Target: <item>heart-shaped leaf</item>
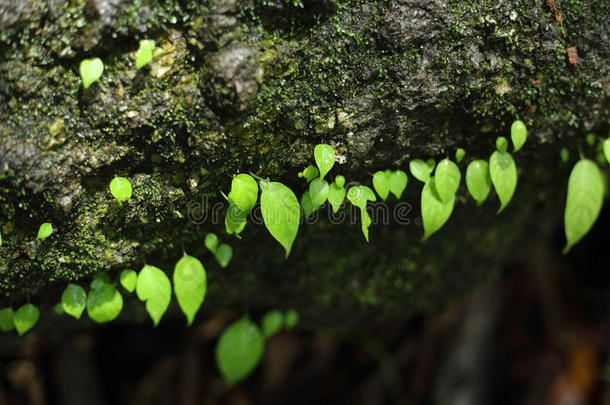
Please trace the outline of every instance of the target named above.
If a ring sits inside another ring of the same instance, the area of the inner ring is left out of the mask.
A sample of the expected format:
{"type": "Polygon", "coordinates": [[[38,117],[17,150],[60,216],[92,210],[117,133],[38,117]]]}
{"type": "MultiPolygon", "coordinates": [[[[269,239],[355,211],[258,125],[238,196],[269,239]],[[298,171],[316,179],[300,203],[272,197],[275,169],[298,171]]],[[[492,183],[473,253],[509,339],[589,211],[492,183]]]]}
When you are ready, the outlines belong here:
{"type": "Polygon", "coordinates": [[[254,370],[261,360],[264,352],[264,344],[265,340],[259,328],[251,321],[247,318],[243,318],[228,326],[223,332],[217,343],[215,354],[217,365],[226,382],[231,385],[245,378],[254,370]]]}
{"type": "Polygon", "coordinates": [[[498,213],[502,212],[512,198],[517,185],[517,171],[515,163],[510,153],[497,151],[491,155],[489,162],[489,167],[492,184],[493,184],[501,203],[498,213]]]}
{"type": "Polygon", "coordinates": [[[279,332],[283,325],[284,319],[282,312],[278,310],[271,310],[265,314],[261,322],[262,329],[264,334],[265,338],[269,338],[279,332]]]}
{"type": "Polygon", "coordinates": [[[406,187],[408,182],[408,178],[406,173],[400,170],[395,171],[391,172],[389,179],[390,192],[399,200],[406,187]]]}
{"type": "Polygon", "coordinates": [[[104,65],[100,58],[92,58],[81,61],[79,70],[81,78],[83,82],[83,87],[86,89],[90,87],[94,82],[98,81],[103,73],[104,69],[104,65]]]}
{"type": "Polygon", "coordinates": [[[387,171],[378,171],[373,174],[373,185],[375,190],[382,200],[385,201],[389,195],[390,191],[390,180],[391,172],[387,171]]]}
{"type": "Polygon", "coordinates": [[[216,250],[218,246],[219,240],[216,234],[212,233],[208,233],[205,238],[204,243],[205,246],[210,252],[215,253],[216,250]]]}
{"type": "Polygon", "coordinates": [[[463,160],[466,155],[466,151],[462,148],[457,148],[455,154],[455,159],[458,164],[463,160]]]}
{"type": "Polygon", "coordinates": [[[0,310],[0,330],[4,332],[9,332],[15,328],[14,319],[15,315],[15,311],[11,307],[7,307],[0,310]]]}
{"type": "Polygon", "coordinates": [[[508,142],[506,138],[501,136],[496,139],[496,148],[499,152],[503,153],[507,152],[508,148],[508,142]]]}
{"type": "Polygon", "coordinates": [[[311,199],[314,209],[314,211],[324,204],[328,198],[329,192],[329,187],[328,183],[320,178],[316,178],[310,183],[309,188],[309,195],[311,199]]]}
{"type": "Polygon", "coordinates": [[[188,325],[191,325],[195,316],[203,302],[206,294],[207,284],[206,272],[202,263],[196,258],[191,256],[185,255],[176,263],[173,275],[174,291],[179,305],[182,311],[186,315],[188,325]]]}
{"type": "Polygon", "coordinates": [[[121,177],[115,177],[110,183],[109,188],[112,195],[117,201],[121,202],[126,201],[130,199],[132,195],[132,187],[130,182],[127,178],[121,177]]]}
{"type": "Polygon", "coordinates": [[[170,280],[162,270],[156,267],[149,265],[145,265],[139,273],[136,288],[136,292],[139,299],[146,302],[146,309],[150,316],[155,326],[157,326],[160,320],[168,308],[171,298],[172,289],[170,280]]]}
{"type": "Polygon", "coordinates": [[[328,200],[333,208],[333,212],[338,212],[344,201],[345,197],[345,188],[339,185],[336,181],[330,185],[328,200]]]}
{"type": "Polygon", "coordinates": [[[286,329],[290,329],[294,328],[297,324],[299,320],[299,315],[297,311],[293,309],[289,309],[291,310],[287,310],[284,316],[284,326],[286,329]]]}
{"type": "Polygon", "coordinates": [[[87,294],[85,290],[80,286],[75,284],[69,284],[64,291],[62,295],[61,300],[62,307],[65,313],[79,320],[81,316],[86,307],[87,301],[87,294]]]}
{"type": "Polygon", "coordinates": [[[436,189],[440,198],[443,202],[447,202],[453,198],[458,190],[461,179],[461,174],[457,165],[449,159],[444,159],[436,166],[435,177],[435,181],[436,189]]]}
{"type": "Polygon", "coordinates": [[[604,177],[597,165],[593,161],[586,159],[581,159],[573,168],[568,182],[567,201],[564,214],[564,225],[567,242],[564,250],[564,254],[566,253],[588,233],[598,218],[602,206],[606,186],[604,177]]]}
{"type": "Polygon", "coordinates": [[[137,71],[149,63],[153,58],[153,54],[155,46],[155,40],[144,39],[139,41],[139,47],[135,55],[135,64],[137,71]]]}
{"type": "Polygon", "coordinates": [[[37,322],[39,318],[40,314],[39,309],[34,305],[29,303],[20,307],[16,312],[14,318],[14,324],[17,331],[20,336],[24,334],[32,328],[37,322]]]}
{"type": "Polygon", "coordinates": [[[129,292],[133,292],[136,288],[138,275],[134,270],[128,269],[124,269],[120,274],[120,282],[124,289],[129,292]]]}
{"type": "Polygon", "coordinates": [[[233,178],[230,192],[228,196],[229,201],[238,208],[245,213],[249,213],[253,206],[255,205],[258,198],[258,184],[249,174],[238,174],[233,178]]]}
{"type": "Polygon", "coordinates": [[[314,156],[317,167],[318,166],[320,174],[320,178],[323,179],[326,174],[331,170],[334,165],[335,161],[335,154],[334,150],[330,145],[322,144],[318,144],[314,149],[314,156]]]}
{"type": "Polygon", "coordinates": [[[367,201],[376,201],[375,195],[371,189],[365,186],[354,186],[349,189],[347,195],[348,199],[352,204],[360,209],[361,217],[361,229],[363,234],[368,243],[369,239],[369,228],[372,222],[370,217],[366,209],[367,201]]]}
{"type": "Polygon", "coordinates": [[[412,175],[417,179],[425,183],[430,180],[430,175],[431,169],[427,163],[420,159],[414,159],[409,164],[409,168],[412,175]]]}
{"type": "Polygon", "coordinates": [[[319,169],[313,166],[309,166],[297,175],[299,176],[297,177],[304,178],[305,178],[307,182],[311,182],[315,178],[319,177],[319,169]]]}
{"type": "Polygon", "coordinates": [[[248,213],[240,210],[236,205],[230,204],[227,210],[225,218],[225,229],[228,234],[233,234],[238,237],[245,227],[247,223],[247,219],[248,213]]]}
{"type": "Polygon", "coordinates": [[[218,246],[218,247],[215,253],[215,257],[219,264],[222,268],[226,268],[230,262],[233,256],[233,250],[231,246],[227,244],[222,244],[218,246]]]}
{"type": "Polygon", "coordinates": [[[289,254],[292,246],[297,234],[300,222],[301,213],[300,206],[296,197],[290,189],[281,183],[261,181],[261,187],[262,191],[261,196],[261,209],[264,222],[266,227],[274,238],[284,247],[286,258],[289,254]]]}
{"type": "Polygon", "coordinates": [[[515,152],[519,151],[527,140],[527,128],[523,122],[519,120],[515,120],[511,126],[511,138],[515,152]]]}
{"type": "Polygon", "coordinates": [[[88,295],[87,302],[87,312],[89,317],[94,321],[98,323],[105,323],[114,320],[120,313],[123,307],[123,299],[121,295],[114,286],[99,279],[92,283],[92,288],[88,295]]]}
{"type": "Polygon", "coordinates": [[[50,223],[44,223],[40,225],[37,236],[38,239],[44,239],[48,237],[52,234],[54,230],[52,224],[50,223]]]}
{"type": "Polygon", "coordinates": [[[487,198],[491,189],[491,179],[489,171],[489,166],[487,162],[483,160],[474,160],[468,165],[466,173],[466,184],[469,192],[478,205],[482,204],[487,198]]]}
{"type": "Polygon", "coordinates": [[[443,201],[438,194],[435,183],[435,178],[431,178],[429,182],[424,185],[421,196],[421,207],[424,232],[423,240],[427,240],[430,236],[439,230],[447,221],[451,215],[454,205],[455,197],[451,197],[448,201],[443,201]]]}

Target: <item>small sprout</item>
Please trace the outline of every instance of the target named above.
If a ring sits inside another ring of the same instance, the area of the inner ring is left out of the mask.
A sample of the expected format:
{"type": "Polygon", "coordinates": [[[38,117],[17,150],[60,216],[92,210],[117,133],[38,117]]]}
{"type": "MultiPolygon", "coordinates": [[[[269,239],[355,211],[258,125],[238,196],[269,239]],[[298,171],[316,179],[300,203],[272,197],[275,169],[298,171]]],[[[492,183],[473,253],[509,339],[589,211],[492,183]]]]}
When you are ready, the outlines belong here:
{"type": "Polygon", "coordinates": [[[511,129],[511,138],[514,149],[514,153],[520,150],[527,139],[527,129],[524,123],[519,120],[513,122],[511,129]]]}
{"type": "Polygon", "coordinates": [[[506,138],[501,136],[496,139],[496,148],[499,152],[503,153],[507,152],[508,148],[508,142],[506,138]]]}
{"type": "Polygon", "coordinates": [[[466,151],[462,148],[458,148],[455,153],[455,159],[457,163],[459,163],[463,160],[466,155],[466,151]]]}
{"type": "Polygon", "coordinates": [[[208,233],[205,238],[204,243],[205,247],[212,253],[215,253],[218,246],[219,240],[216,234],[212,233],[208,233]]]}
{"type": "Polygon", "coordinates": [[[153,58],[153,53],[155,46],[155,40],[139,40],[139,47],[135,54],[135,61],[136,69],[139,70],[150,62],[153,58]]]}
{"type": "Polygon", "coordinates": [[[54,230],[52,224],[50,223],[43,223],[39,228],[37,236],[38,239],[44,239],[48,237],[52,234],[54,230]]]}
{"type": "Polygon", "coordinates": [[[98,81],[102,74],[104,70],[104,65],[100,58],[92,58],[90,59],[86,59],[81,62],[79,70],[81,78],[83,82],[83,87],[86,89],[90,87],[94,82],[98,81]]]}
{"type": "Polygon", "coordinates": [[[230,262],[233,256],[233,250],[230,245],[226,244],[222,244],[218,246],[215,252],[215,257],[219,264],[222,268],[226,268],[230,262]]]}
{"type": "Polygon", "coordinates": [[[335,179],[335,183],[336,183],[338,187],[344,187],[345,183],[345,177],[341,175],[337,175],[335,179]]]}
{"type": "Polygon", "coordinates": [[[278,310],[272,310],[267,312],[262,319],[261,324],[262,330],[265,338],[269,338],[279,332],[283,325],[284,321],[284,317],[282,313],[278,310]]]}
{"type": "Polygon", "coordinates": [[[127,178],[121,177],[115,177],[110,183],[109,187],[112,195],[117,201],[121,202],[126,201],[130,199],[132,195],[132,187],[130,182],[127,178]]]}

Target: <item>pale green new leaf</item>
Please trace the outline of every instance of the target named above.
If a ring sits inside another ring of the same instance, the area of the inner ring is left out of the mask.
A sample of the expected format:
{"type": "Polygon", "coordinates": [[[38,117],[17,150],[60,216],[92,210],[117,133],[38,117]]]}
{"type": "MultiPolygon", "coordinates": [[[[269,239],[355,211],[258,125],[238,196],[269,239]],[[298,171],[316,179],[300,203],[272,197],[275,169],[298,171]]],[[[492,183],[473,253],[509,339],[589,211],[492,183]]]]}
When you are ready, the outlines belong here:
{"type": "Polygon", "coordinates": [[[609,138],[605,140],[604,139],[602,146],[603,144],[603,153],[605,157],[607,162],[610,163],[610,138],[609,138]]]}
{"type": "Polygon", "coordinates": [[[155,45],[155,40],[144,39],[139,41],[139,47],[135,54],[135,64],[137,71],[143,67],[151,61],[152,62],[155,45]]]}
{"type": "Polygon", "coordinates": [[[336,179],[335,182],[330,185],[328,200],[333,208],[333,212],[338,212],[344,201],[345,197],[345,188],[337,183],[336,179]]]}
{"type": "Polygon", "coordinates": [[[455,159],[457,163],[459,163],[463,160],[466,155],[466,151],[462,148],[457,148],[455,154],[455,159]]]}
{"type": "Polygon", "coordinates": [[[447,202],[453,198],[458,190],[461,179],[461,174],[457,165],[449,159],[444,159],[436,166],[435,177],[435,185],[439,196],[443,202],[447,202]]]}
{"type": "Polygon", "coordinates": [[[17,331],[20,336],[24,334],[32,328],[37,322],[39,318],[40,314],[39,309],[35,305],[28,303],[20,307],[16,312],[14,318],[14,324],[17,331]]]}
{"type": "Polygon", "coordinates": [[[329,192],[329,187],[328,183],[324,180],[320,178],[317,178],[310,182],[309,189],[309,195],[315,211],[316,210],[325,203],[328,198],[329,192]]]}
{"type": "Polygon", "coordinates": [[[14,321],[15,311],[11,307],[7,307],[0,310],[0,331],[7,332],[12,331],[15,327],[14,321]]]}
{"type": "Polygon", "coordinates": [[[564,225],[567,242],[564,250],[564,254],[569,252],[573,245],[580,241],[590,230],[598,218],[603,202],[605,190],[605,181],[601,171],[593,161],[586,159],[581,159],[573,168],[568,182],[567,201],[564,214],[564,225]]]}
{"type": "Polygon", "coordinates": [[[519,120],[515,120],[511,126],[511,138],[515,152],[519,151],[527,140],[527,128],[523,122],[519,120]]]}
{"type": "Polygon", "coordinates": [[[417,179],[425,183],[430,180],[430,173],[431,169],[427,163],[420,159],[414,159],[409,164],[409,168],[412,175],[417,179]]]}
{"type": "Polygon", "coordinates": [[[261,322],[262,329],[264,334],[265,338],[269,338],[279,332],[283,325],[284,317],[280,310],[271,310],[266,313],[263,318],[261,322]]]}
{"type": "Polygon", "coordinates": [[[338,186],[343,188],[345,184],[345,177],[341,175],[337,175],[335,179],[335,182],[338,186]]]}
{"type": "Polygon", "coordinates": [[[146,309],[156,327],[169,306],[172,289],[170,280],[162,270],[156,267],[149,265],[145,265],[139,273],[136,288],[136,292],[139,299],[146,302],[146,309]]]}
{"type": "Polygon", "coordinates": [[[214,253],[216,250],[218,246],[219,240],[216,234],[209,232],[206,236],[204,242],[205,247],[211,252],[214,253]]]}
{"type": "Polygon", "coordinates": [[[406,173],[400,170],[392,171],[389,178],[390,192],[399,200],[406,187],[408,182],[408,178],[406,173]]]}
{"type": "Polygon", "coordinates": [[[202,263],[196,258],[191,256],[185,255],[175,265],[173,276],[174,292],[176,296],[179,306],[186,317],[188,325],[191,325],[197,312],[202,304],[206,295],[207,285],[206,272],[202,263]]]}
{"type": "Polygon", "coordinates": [[[249,213],[253,206],[255,205],[258,198],[258,185],[255,179],[251,176],[247,174],[238,174],[233,178],[230,192],[228,196],[230,203],[238,208],[245,213],[249,213]]]}
{"type": "Polygon", "coordinates": [[[215,257],[217,261],[222,268],[226,268],[230,262],[233,256],[233,250],[231,246],[227,244],[222,244],[218,246],[218,247],[215,253],[215,257]]]}
{"type": "Polygon", "coordinates": [[[369,240],[369,233],[368,231],[372,221],[366,209],[367,201],[376,201],[375,195],[371,189],[365,186],[354,186],[349,189],[347,195],[348,199],[352,204],[360,209],[361,217],[361,228],[364,236],[367,241],[369,240]]]}
{"type": "Polygon", "coordinates": [[[316,209],[313,204],[309,191],[307,191],[301,196],[301,200],[300,203],[303,209],[303,211],[305,218],[309,217],[315,210],[316,209]]]}
{"type": "Polygon", "coordinates": [[[101,59],[97,58],[86,59],[82,60],[79,67],[79,72],[83,83],[83,87],[86,89],[100,78],[104,70],[104,65],[101,59]]]}
{"type": "Polygon", "coordinates": [[[334,165],[335,161],[335,154],[334,150],[330,145],[324,144],[318,144],[314,149],[314,156],[317,167],[318,166],[320,174],[320,178],[323,179],[326,174],[331,170],[334,165]]]}
{"type": "Polygon", "coordinates": [[[124,289],[129,292],[133,292],[135,290],[137,283],[137,279],[138,275],[134,270],[130,269],[124,269],[120,274],[120,282],[124,289]]]}
{"type": "Polygon", "coordinates": [[[52,224],[50,223],[44,223],[40,225],[37,236],[38,239],[44,239],[48,237],[52,234],[54,230],[52,224]]]}
{"type": "Polygon", "coordinates": [[[73,317],[79,320],[81,316],[86,307],[87,301],[87,294],[85,290],[80,286],[75,284],[69,284],[64,291],[61,298],[61,302],[64,312],[73,317]]]}
{"type": "Polygon", "coordinates": [[[247,219],[248,213],[240,210],[236,205],[230,204],[227,210],[225,218],[225,229],[228,234],[233,234],[238,237],[245,227],[247,223],[247,219]]]}
{"type": "Polygon", "coordinates": [[[507,152],[508,148],[508,142],[506,138],[501,136],[496,139],[496,148],[499,152],[503,153],[507,152]]]}
{"type": "Polygon", "coordinates": [[[289,188],[282,184],[277,182],[261,182],[261,209],[264,222],[266,227],[274,238],[284,247],[286,258],[289,254],[292,246],[297,234],[300,222],[301,212],[299,203],[295,195],[289,188]]]}
{"type": "Polygon", "coordinates": [[[500,207],[497,212],[498,213],[503,211],[512,198],[517,185],[517,171],[515,162],[510,153],[497,151],[491,155],[489,163],[489,168],[491,180],[501,203],[500,207]]]}
{"type": "Polygon", "coordinates": [[[390,191],[390,178],[391,172],[387,171],[378,171],[373,174],[373,185],[375,190],[384,202],[389,195],[390,191]]]}
{"type": "Polygon", "coordinates": [[[318,177],[320,173],[317,167],[312,166],[308,166],[308,167],[298,174],[298,177],[303,178],[305,178],[307,182],[311,182],[314,179],[318,177]]]}
{"type": "Polygon", "coordinates": [[[92,288],[87,297],[87,314],[92,320],[98,323],[105,323],[114,320],[120,313],[123,307],[123,299],[121,295],[118,291],[112,284],[106,283],[99,279],[97,279],[95,283],[92,283],[92,288]]]}
{"type": "Polygon", "coordinates": [[[265,339],[257,325],[247,318],[243,318],[231,324],[224,330],[217,343],[215,353],[217,365],[223,377],[228,384],[232,385],[246,378],[256,367],[261,361],[264,351],[264,345],[265,339]]]}
{"type": "Polygon", "coordinates": [[[289,309],[291,310],[287,310],[284,316],[284,326],[286,329],[290,329],[294,328],[297,324],[299,320],[299,315],[297,311],[293,309],[289,309]]]}
{"type": "Polygon", "coordinates": [[[482,204],[487,198],[491,189],[491,179],[489,171],[489,166],[487,162],[483,160],[475,160],[468,165],[466,173],[466,184],[469,192],[478,205],[482,204]]]}
{"type": "Polygon", "coordinates": [[[127,178],[121,177],[116,177],[111,180],[109,187],[110,191],[112,195],[117,201],[121,202],[126,201],[130,199],[132,195],[132,186],[130,182],[127,178]]]}
{"type": "Polygon", "coordinates": [[[427,240],[430,236],[439,230],[448,220],[452,213],[455,201],[455,196],[451,197],[448,201],[443,202],[438,194],[435,183],[435,178],[431,178],[429,182],[425,184],[421,194],[421,207],[424,232],[423,240],[427,240]]]}

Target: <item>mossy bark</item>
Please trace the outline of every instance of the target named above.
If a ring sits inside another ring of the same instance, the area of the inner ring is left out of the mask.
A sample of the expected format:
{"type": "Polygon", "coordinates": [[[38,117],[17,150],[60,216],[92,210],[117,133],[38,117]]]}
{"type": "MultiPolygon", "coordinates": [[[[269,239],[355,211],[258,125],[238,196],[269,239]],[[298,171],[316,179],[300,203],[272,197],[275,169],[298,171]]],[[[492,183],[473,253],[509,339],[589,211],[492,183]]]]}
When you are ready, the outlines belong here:
{"type": "Polygon", "coordinates": [[[557,220],[569,164],[561,165],[558,152],[563,145],[575,151],[586,133],[608,134],[610,86],[610,3],[601,1],[532,1],[384,0],[338,1],[258,0],[158,1],[132,0],[22,1],[0,0],[0,228],[4,242],[0,249],[0,303],[17,305],[28,299],[51,307],[68,281],[87,281],[95,272],[137,268],[145,261],[170,270],[184,250],[201,257],[209,271],[208,308],[246,309],[295,306],[316,325],[402,316],[454,298],[511,256],[538,230],[557,220]],[[287,183],[300,196],[306,185],[295,174],[313,161],[313,145],[323,142],[333,145],[342,158],[332,172],[369,185],[371,172],[384,168],[406,168],[410,158],[443,158],[462,146],[470,157],[488,158],[497,135],[507,135],[510,124],[517,116],[529,126],[530,139],[517,158],[521,178],[515,199],[502,215],[495,216],[496,200],[478,209],[461,190],[457,209],[447,226],[425,243],[419,242],[418,205],[420,185],[411,177],[404,200],[412,204],[407,224],[374,225],[367,245],[357,224],[332,225],[328,220],[302,226],[292,255],[284,262],[281,248],[260,225],[248,225],[241,240],[221,236],[236,249],[231,267],[221,270],[202,246],[205,232],[223,233],[222,218],[194,224],[198,204],[221,202],[220,190],[227,191],[233,174],[246,171],[287,183]],[[80,60],[95,56],[104,60],[105,72],[99,81],[84,91],[78,72],[80,60]],[[119,204],[109,195],[108,184],[115,174],[130,178],[135,194],[128,203],[119,204]],[[134,69],[134,53],[141,38],[157,41],[154,61],[140,71],[134,69]],[[36,241],[38,225],[52,221],[56,231],[50,238],[36,241]],[[576,47],[577,59],[569,58],[566,48],[576,47]]]}

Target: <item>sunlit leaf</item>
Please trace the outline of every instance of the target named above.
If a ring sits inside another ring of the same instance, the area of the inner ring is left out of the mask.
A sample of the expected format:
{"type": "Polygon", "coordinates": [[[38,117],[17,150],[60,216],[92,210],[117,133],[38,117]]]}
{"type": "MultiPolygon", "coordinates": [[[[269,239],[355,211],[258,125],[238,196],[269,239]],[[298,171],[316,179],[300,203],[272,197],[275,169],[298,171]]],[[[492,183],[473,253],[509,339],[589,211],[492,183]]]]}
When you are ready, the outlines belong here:
{"type": "Polygon", "coordinates": [[[382,200],[385,201],[389,195],[390,191],[390,180],[389,178],[391,174],[390,172],[382,171],[378,171],[373,174],[373,185],[375,190],[382,200]]]}
{"type": "Polygon", "coordinates": [[[61,298],[61,302],[64,312],[73,317],[79,320],[81,316],[86,307],[87,301],[87,294],[85,290],[80,286],[75,284],[69,284],[64,291],[61,298]]]}
{"type": "Polygon", "coordinates": [[[104,70],[104,65],[101,59],[97,58],[85,59],[80,62],[79,72],[83,83],[83,87],[86,89],[90,87],[94,82],[98,81],[102,74],[104,70]]]}
{"type": "Polygon", "coordinates": [[[315,208],[311,199],[311,197],[309,191],[307,191],[301,196],[301,200],[300,203],[303,209],[304,214],[305,218],[309,217],[314,211],[315,213],[315,208]]]}
{"type": "Polygon", "coordinates": [[[337,175],[339,176],[336,176],[334,184],[335,182],[338,186],[343,188],[345,184],[345,177],[341,175],[337,175]]]}
{"type": "Polygon", "coordinates": [[[331,205],[334,213],[338,212],[344,201],[345,197],[345,188],[339,185],[336,181],[330,185],[328,200],[331,205]]]}
{"type": "Polygon", "coordinates": [[[519,151],[527,140],[527,128],[523,122],[519,120],[515,120],[511,126],[511,138],[515,152],[519,151]]]}
{"type": "Polygon", "coordinates": [[[153,58],[153,54],[155,46],[155,40],[144,39],[139,41],[139,47],[135,54],[135,64],[137,71],[149,63],[153,58]]]}
{"type": "Polygon", "coordinates": [[[466,184],[469,192],[478,205],[482,204],[487,198],[491,189],[491,179],[489,171],[489,166],[487,162],[483,160],[474,160],[468,165],[466,173],[466,184]]]}
{"type": "Polygon", "coordinates": [[[298,177],[303,178],[305,178],[307,182],[311,182],[314,179],[318,177],[320,173],[317,167],[311,166],[306,167],[302,172],[298,173],[298,177]]]}
{"type": "Polygon", "coordinates": [[[463,160],[466,155],[466,151],[462,148],[458,148],[455,153],[455,159],[458,164],[463,160]]]}
{"type": "Polygon", "coordinates": [[[239,237],[239,235],[243,230],[247,223],[247,219],[248,213],[241,210],[236,206],[230,203],[225,217],[225,229],[228,234],[233,234],[239,237]]]}
{"type": "Polygon", "coordinates": [[[40,314],[39,310],[35,305],[28,303],[20,307],[16,312],[14,318],[14,324],[17,331],[20,336],[24,334],[32,328],[36,324],[39,319],[40,314]]]}
{"type": "Polygon", "coordinates": [[[408,182],[408,178],[406,173],[400,170],[392,171],[389,178],[390,192],[399,200],[406,187],[408,182]]]}
{"type": "Polygon", "coordinates": [[[444,159],[436,166],[435,177],[435,181],[436,189],[440,198],[443,202],[447,202],[453,198],[458,190],[461,179],[461,174],[457,165],[449,159],[444,159]]]}
{"type": "Polygon", "coordinates": [[[0,310],[0,330],[4,332],[9,332],[15,328],[14,319],[15,315],[15,311],[11,307],[7,307],[0,310]]]}
{"type": "Polygon", "coordinates": [[[188,325],[191,325],[197,312],[202,304],[206,295],[207,285],[206,272],[202,263],[196,258],[191,256],[185,255],[175,265],[173,276],[174,292],[176,296],[179,306],[186,317],[188,325]]]}
{"type": "Polygon", "coordinates": [[[376,201],[375,195],[371,189],[365,186],[354,186],[349,189],[347,195],[348,200],[355,206],[360,209],[361,217],[361,229],[364,236],[367,241],[369,240],[369,228],[372,222],[370,217],[366,209],[367,201],[376,201]]]}
{"type": "Polygon", "coordinates": [[[567,242],[563,252],[566,253],[588,233],[598,218],[603,202],[605,190],[605,180],[599,168],[593,161],[586,159],[581,159],[573,168],[568,182],[567,201],[564,214],[564,225],[567,242]]]}
{"type": "Polygon", "coordinates": [[[497,212],[499,213],[503,211],[512,198],[517,185],[517,170],[513,157],[507,152],[496,151],[491,156],[489,162],[489,168],[491,180],[501,203],[500,207],[497,212]]]}
{"type": "Polygon", "coordinates": [[[137,274],[134,270],[128,269],[124,269],[120,274],[120,282],[124,289],[132,293],[135,289],[137,284],[137,274]]]}
{"type": "Polygon", "coordinates": [[[206,236],[204,242],[205,247],[211,252],[214,253],[216,250],[218,246],[219,240],[216,234],[209,232],[206,236]]]}
{"type": "Polygon", "coordinates": [[[52,224],[50,223],[44,223],[40,225],[37,236],[38,239],[44,239],[48,237],[52,234],[54,230],[52,224]]]}
{"type": "Polygon", "coordinates": [[[320,174],[320,178],[323,179],[327,173],[331,170],[335,162],[335,154],[334,150],[330,145],[322,144],[318,144],[314,149],[314,156],[317,167],[318,166],[320,174]]]}
{"type": "Polygon", "coordinates": [[[171,293],[172,289],[170,280],[162,270],[156,267],[149,265],[145,265],[139,273],[136,288],[136,292],[139,299],[146,302],[146,309],[156,327],[168,307],[171,299],[171,293]]]}
{"type": "Polygon", "coordinates": [[[215,356],[218,367],[223,377],[228,384],[232,385],[246,378],[256,367],[261,361],[264,351],[264,344],[265,340],[259,328],[251,321],[247,318],[243,318],[228,326],[223,332],[218,341],[216,347],[215,356]]]}
{"type": "Polygon", "coordinates": [[[123,298],[116,288],[111,284],[104,282],[98,278],[97,283],[92,283],[92,288],[87,297],[87,314],[92,320],[98,323],[105,323],[114,320],[120,313],[123,307],[123,298]]]}
{"type": "Polygon", "coordinates": [[[430,168],[427,163],[420,159],[414,159],[409,164],[409,168],[412,175],[417,179],[425,183],[430,180],[430,168]]]}
{"type": "Polygon", "coordinates": [[[603,153],[605,157],[607,162],[610,163],[610,138],[609,138],[603,141],[603,153]]]}
{"type": "Polygon", "coordinates": [[[454,207],[455,197],[451,197],[448,201],[443,202],[438,194],[435,183],[435,178],[431,178],[429,182],[425,184],[421,194],[421,207],[424,232],[423,240],[427,239],[441,228],[447,221],[451,215],[454,207]]]}
{"type": "Polygon", "coordinates": [[[215,253],[215,257],[219,264],[222,268],[226,268],[230,262],[233,256],[233,250],[231,246],[227,244],[222,244],[218,246],[218,247],[215,253]]]}
{"type": "Polygon", "coordinates": [[[309,195],[313,204],[314,210],[316,210],[325,203],[328,198],[329,192],[329,187],[328,183],[324,180],[320,178],[317,178],[310,182],[309,189],[309,195]]]}
{"type": "Polygon", "coordinates": [[[282,313],[278,310],[271,310],[265,314],[261,322],[262,329],[264,334],[265,338],[269,338],[279,332],[283,325],[284,317],[282,313]]]}
{"type": "Polygon", "coordinates": [[[508,142],[506,138],[501,136],[496,139],[496,148],[499,152],[503,153],[507,152],[508,148],[508,142]]]}
{"type": "Polygon", "coordinates": [[[238,208],[245,213],[249,213],[253,206],[255,205],[258,198],[258,185],[255,179],[251,176],[247,174],[238,174],[232,179],[231,190],[228,196],[229,201],[238,208]]]}
{"type": "Polygon", "coordinates": [[[130,199],[132,195],[132,186],[130,182],[127,178],[121,177],[114,177],[111,181],[109,187],[110,191],[112,195],[117,201],[121,202],[126,201],[130,199]]]}
{"type": "Polygon", "coordinates": [[[261,181],[261,209],[264,222],[266,227],[274,238],[284,247],[286,257],[288,256],[298,231],[300,220],[300,206],[296,197],[290,189],[281,183],[261,181]]]}

